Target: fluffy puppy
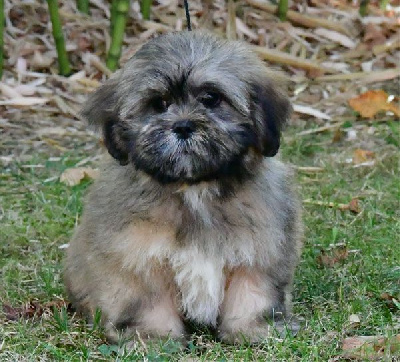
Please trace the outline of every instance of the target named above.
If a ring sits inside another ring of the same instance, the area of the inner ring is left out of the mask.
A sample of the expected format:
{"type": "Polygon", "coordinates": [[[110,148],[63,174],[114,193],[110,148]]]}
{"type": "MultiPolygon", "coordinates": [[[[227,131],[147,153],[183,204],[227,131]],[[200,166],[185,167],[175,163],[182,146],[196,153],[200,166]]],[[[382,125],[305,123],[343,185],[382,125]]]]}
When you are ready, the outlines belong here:
{"type": "Polygon", "coordinates": [[[190,321],[215,327],[223,341],[234,342],[244,339],[255,343],[269,335],[268,317],[275,320],[290,313],[290,297],[292,280],[299,253],[301,228],[298,203],[291,187],[288,171],[283,164],[274,158],[280,146],[280,131],[290,115],[290,104],[260,60],[241,43],[224,41],[209,34],[197,32],[181,32],[161,36],[145,44],[122,69],[90,96],[81,114],[89,123],[102,131],[105,144],[112,157],[105,162],[100,177],[91,188],[80,225],[68,248],[64,275],[68,292],[73,304],[89,318],[99,307],[108,337],[113,341],[119,337],[132,338],[138,333],[145,338],[169,336],[180,339],[185,333],[185,322],[190,321]]]}

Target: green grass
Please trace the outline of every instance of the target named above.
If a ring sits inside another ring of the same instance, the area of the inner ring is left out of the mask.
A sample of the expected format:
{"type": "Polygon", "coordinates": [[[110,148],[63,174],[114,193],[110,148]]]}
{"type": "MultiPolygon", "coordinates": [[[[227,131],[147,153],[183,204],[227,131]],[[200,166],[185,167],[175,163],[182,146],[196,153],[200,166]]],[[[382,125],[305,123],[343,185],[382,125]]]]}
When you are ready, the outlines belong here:
{"type": "MultiPolygon", "coordinates": [[[[63,251],[60,246],[67,243],[82,211],[82,198],[90,182],[86,181],[77,186],[69,187],[59,182],[58,177],[64,168],[73,166],[88,155],[73,153],[50,162],[48,155],[39,154],[26,164],[11,163],[5,167],[0,180],[1,209],[0,220],[0,303],[2,307],[22,307],[28,302],[34,302],[44,307],[41,316],[9,320],[4,313],[0,314],[0,361],[32,360],[58,360],[62,361],[109,360],[132,361],[136,360],[165,361],[188,359],[227,361],[235,360],[286,361],[326,361],[342,355],[341,342],[346,336],[373,335],[391,336],[400,333],[400,309],[382,298],[382,293],[387,293],[400,300],[399,150],[399,122],[382,123],[375,124],[375,134],[360,132],[360,141],[332,143],[333,132],[317,133],[306,136],[295,136],[300,130],[294,125],[286,132],[282,158],[295,165],[323,167],[323,171],[315,173],[299,172],[297,176],[301,198],[321,202],[347,203],[353,198],[358,197],[362,211],[358,214],[312,203],[304,203],[304,221],[306,226],[303,255],[296,274],[294,293],[294,313],[305,320],[300,335],[267,341],[259,346],[229,346],[216,342],[209,335],[195,335],[186,352],[180,351],[176,343],[169,341],[145,348],[140,345],[136,352],[124,353],[119,346],[108,345],[98,324],[91,326],[60,305],[49,307],[49,302],[62,301],[65,297],[61,276],[63,251]],[[350,252],[348,256],[331,267],[324,267],[317,261],[322,249],[326,250],[338,243],[344,243],[350,252]],[[371,167],[356,167],[344,161],[365,144],[376,153],[376,164],[371,167]],[[351,325],[348,318],[353,313],[360,317],[360,325],[351,325]]],[[[399,356],[387,349],[385,356],[386,360],[396,360],[399,356]]]]}

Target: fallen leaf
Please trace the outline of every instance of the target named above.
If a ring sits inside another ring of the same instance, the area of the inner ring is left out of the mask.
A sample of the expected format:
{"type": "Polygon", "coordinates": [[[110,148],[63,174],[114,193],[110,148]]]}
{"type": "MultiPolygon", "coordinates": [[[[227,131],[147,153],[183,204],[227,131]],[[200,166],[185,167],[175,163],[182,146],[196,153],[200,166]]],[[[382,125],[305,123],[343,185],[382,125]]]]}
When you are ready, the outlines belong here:
{"type": "Polygon", "coordinates": [[[68,131],[64,128],[66,127],[53,126],[55,127],[43,127],[37,130],[36,133],[40,136],[49,135],[53,135],[64,136],[67,132],[68,131]]]}
{"type": "Polygon", "coordinates": [[[298,105],[294,104],[293,107],[294,112],[304,114],[313,116],[317,118],[329,120],[331,120],[331,117],[328,115],[316,109],[309,106],[298,105]]]}
{"type": "Polygon", "coordinates": [[[344,338],[342,346],[342,350],[344,351],[347,358],[378,358],[384,356],[386,351],[392,354],[396,353],[400,351],[400,334],[387,338],[380,336],[359,336],[344,338]]]}
{"type": "Polygon", "coordinates": [[[21,97],[21,94],[14,88],[2,82],[0,82],[0,90],[2,94],[6,97],[11,99],[13,98],[17,98],[21,97]]]}
{"type": "Polygon", "coordinates": [[[349,203],[348,205],[349,207],[348,209],[353,212],[358,214],[359,213],[361,212],[361,208],[360,208],[358,199],[357,198],[353,198],[349,203]]]}
{"type": "Polygon", "coordinates": [[[385,301],[388,308],[391,309],[400,309],[400,302],[392,295],[386,292],[385,292],[380,295],[380,298],[385,301]]]}
{"type": "Polygon", "coordinates": [[[361,210],[358,203],[358,199],[354,198],[347,204],[338,203],[315,200],[307,199],[303,200],[303,203],[308,204],[323,206],[331,208],[336,208],[342,211],[346,211],[347,210],[357,213],[361,212],[361,210]]]}
{"type": "Polygon", "coordinates": [[[98,177],[99,171],[95,169],[88,167],[78,167],[76,168],[71,168],[67,169],[61,174],[60,178],[60,182],[62,182],[69,186],[71,186],[78,185],[83,179],[87,178],[94,179],[98,177]]]}
{"type": "Polygon", "coordinates": [[[311,166],[305,167],[297,166],[296,169],[297,171],[312,174],[322,172],[325,170],[325,169],[321,167],[317,167],[311,166]]]}
{"type": "Polygon", "coordinates": [[[398,117],[400,117],[400,108],[396,104],[396,98],[391,99],[385,91],[381,90],[371,90],[349,100],[349,104],[355,111],[359,112],[361,116],[365,118],[369,118],[373,117],[380,111],[389,111],[394,113],[398,117]]]}
{"type": "Polygon", "coordinates": [[[357,149],[353,152],[353,156],[352,161],[354,164],[361,164],[368,161],[373,160],[375,157],[375,153],[371,151],[361,149],[357,149]]]}
{"type": "Polygon", "coordinates": [[[343,130],[339,128],[337,128],[334,133],[334,134],[332,138],[332,143],[336,143],[341,141],[344,137],[345,134],[343,130]]]}
{"type": "Polygon", "coordinates": [[[338,245],[328,250],[324,250],[323,248],[317,258],[318,263],[323,266],[328,267],[332,267],[336,264],[343,260],[348,259],[347,258],[349,254],[348,249],[346,245],[338,245]]]}
{"type": "Polygon", "coordinates": [[[21,318],[25,319],[29,319],[35,317],[39,317],[45,313],[49,311],[54,307],[58,308],[65,307],[69,309],[71,304],[62,300],[58,300],[56,301],[52,301],[42,304],[37,301],[30,301],[21,307],[14,307],[8,304],[3,304],[3,311],[7,320],[13,321],[21,318]]]}
{"type": "Polygon", "coordinates": [[[5,318],[8,320],[18,320],[22,309],[20,307],[16,308],[11,306],[12,305],[4,304],[3,305],[3,313],[5,314],[5,318]]]}
{"type": "Polygon", "coordinates": [[[371,48],[376,45],[382,44],[386,42],[386,38],[383,33],[381,28],[371,23],[369,23],[365,25],[365,29],[364,34],[363,41],[368,44],[369,48],[371,48]]]}
{"type": "Polygon", "coordinates": [[[32,59],[30,63],[30,64],[33,69],[45,69],[49,67],[54,61],[56,57],[52,57],[47,54],[43,54],[42,52],[36,51],[35,51],[32,59]]]}
{"type": "Polygon", "coordinates": [[[12,99],[1,101],[0,100],[0,105],[23,106],[27,106],[40,105],[48,102],[49,100],[48,98],[30,97],[24,97],[20,96],[22,97],[16,97],[12,99]]]}
{"type": "Polygon", "coordinates": [[[351,327],[355,327],[359,325],[361,321],[359,316],[356,314],[351,314],[349,317],[350,328],[351,327]]]}
{"type": "Polygon", "coordinates": [[[355,42],[347,36],[345,35],[332,30],[330,30],[323,28],[317,28],[315,31],[316,34],[323,37],[338,43],[345,47],[346,47],[350,49],[354,49],[356,47],[357,43],[355,42]]]}

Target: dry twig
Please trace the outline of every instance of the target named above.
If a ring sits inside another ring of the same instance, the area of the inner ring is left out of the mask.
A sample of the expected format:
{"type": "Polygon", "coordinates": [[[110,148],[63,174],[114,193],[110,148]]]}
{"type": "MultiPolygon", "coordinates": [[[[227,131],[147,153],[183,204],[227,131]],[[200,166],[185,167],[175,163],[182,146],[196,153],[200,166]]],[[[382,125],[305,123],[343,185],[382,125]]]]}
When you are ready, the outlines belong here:
{"type": "MultiPolygon", "coordinates": [[[[333,22],[327,19],[312,17],[314,16],[305,15],[295,11],[288,10],[287,15],[287,20],[292,22],[303,26],[309,28],[316,28],[321,27],[339,32],[346,35],[351,35],[351,32],[347,29],[345,25],[337,22],[333,22]]],[[[261,9],[273,14],[277,14],[277,6],[269,4],[266,0],[246,0],[249,4],[253,6],[261,9]]]]}

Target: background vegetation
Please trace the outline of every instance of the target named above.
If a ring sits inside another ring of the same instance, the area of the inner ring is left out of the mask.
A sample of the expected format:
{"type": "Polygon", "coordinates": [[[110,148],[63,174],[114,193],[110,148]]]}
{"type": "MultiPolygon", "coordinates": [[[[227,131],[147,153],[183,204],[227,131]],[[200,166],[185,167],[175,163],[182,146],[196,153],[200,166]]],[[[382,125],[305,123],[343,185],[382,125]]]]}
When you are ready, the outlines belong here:
{"type": "MultiPolygon", "coordinates": [[[[326,1],[290,1],[286,22],[281,22],[275,14],[276,5],[268,1],[190,1],[193,28],[209,29],[231,39],[243,39],[274,68],[280,68],[291,80],[288,91],[296,111],[284,136],[281,157],[296,169],[300,195],[304,202],[305,244],[294,287],[294,313],[302,320],[303,328],[297,336],[271,338],[258,346],[228,346],[214,340],[206,330],[193,335],[187,350],[181,351],[172,340],[147,347],[139,342],[135,351],[127,352],[117,346],[107,344],[98,325],[89,326],[69,309],[61,279],[62,259],[70,237],[82,211],[82,200],[103,151],[101,143],[77,118],[77,113],[86,96],[111,74],[106,65],[107,54],[111,40],[109,33],[110,5],[106,0],[91,1],[89,15],[81,14],[73,1],[60,1],[59,11],[72,76],[60,76],[47,3],[43,1],[5,0],[4,72],[0,88],[0,143],[2,168],[0,185],[0,361],[36,360],[158,360],[260,360],[277,361],[400,360],[399,342],[400,338],[399,165],[399,43],[398,2],[392,1],[382,10],[380,1],[370,1],[364,19],[359,16],[359,3],[344,0],[326,1]]],[[[153,1],[149,20],[143,20],[138,1],[130,3],[123,44],[121,65],[129,58],[143,42],[161,33],[185,28],[185,19],[182,4],[175,1],[153,1]]]]}

